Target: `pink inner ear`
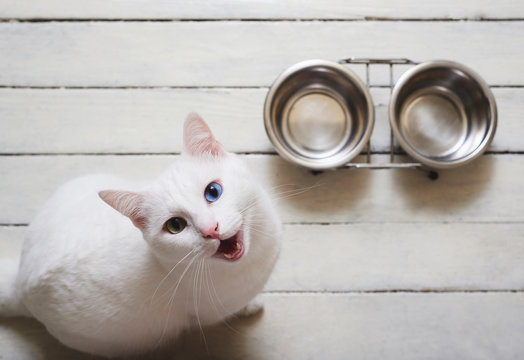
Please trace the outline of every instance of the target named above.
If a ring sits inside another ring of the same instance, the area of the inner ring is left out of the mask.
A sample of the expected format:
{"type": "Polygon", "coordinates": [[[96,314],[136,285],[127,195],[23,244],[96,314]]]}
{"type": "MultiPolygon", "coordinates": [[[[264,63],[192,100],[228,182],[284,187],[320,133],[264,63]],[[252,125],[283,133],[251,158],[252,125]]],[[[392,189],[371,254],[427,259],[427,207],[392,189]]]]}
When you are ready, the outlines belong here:
{"type": "Polygon", "coordinates": [[[186,120],[184,128],[184,144],[185,150],[189,155],[194,156],[213,155],[211,156],[222,157],[226,155],[221,144],[215,139],[210,129],[201,117],[195,113],[190,113],[186,120]]]}
{"type": "Polygon", "coordinates": [[[99,197],[116,210],[130,218],[134,225],[138,228],[142,230],[146,227],[146,218],[141,213],[141,208],[143,201],[143,195],[137,193],[122,191],[105,190],[99,192],[99,197]]]}

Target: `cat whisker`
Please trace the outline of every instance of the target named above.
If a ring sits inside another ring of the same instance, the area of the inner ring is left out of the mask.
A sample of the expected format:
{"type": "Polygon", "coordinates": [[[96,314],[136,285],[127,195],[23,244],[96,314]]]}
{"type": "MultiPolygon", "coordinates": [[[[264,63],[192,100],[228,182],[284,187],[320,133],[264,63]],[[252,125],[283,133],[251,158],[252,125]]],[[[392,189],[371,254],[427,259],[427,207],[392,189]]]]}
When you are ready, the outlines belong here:
{"type": "Polygon", "coordinates": [[[279,193],[270,194],[273,200],[280,200],[300,195],[304,193],[319,187],[323,186],[323,184],[319,183],[306,187],[279,192],[279,193]]]}
{"type": "MultiPolygon", "coordinates": [[[[318,183],[311,186],[306,187],[297,189],[288,190],[276,193],[270,194],[273,201],[277,201],[301,195],[302,194],[318,187],[320,187],[324,184],[318,183]]],[[[240,213],[244,213],[254,206],[257,205],[260,200],[256,198],[250,201],[247,206],[240,210],[240,213]]]]}
{"type": "Polygon", "coordinates": [[[151,298],[150,305],[152,305],[154,299],[157,293],[161,286],[173,272],[179,264],[180,264],[185,260],[193,253],[197,250],[195,249],[193,249],[179,261],[175,264],[165,277],[160,281],[153,294],[151,298]]]}
{"type": "Polygon", "coordinates": [[[207,352],[209,355],[209,350],[205,334],[202,325],[199,314],[199,310],[202,290],[202,281],[203,262],[206,260],[201,258],[196,268],[193,284],[193,301],[197,323],[207,352]]]}
{"type": "Polygon", "coordinates": [[[276,195],[289,192],[300,191],[304,189],[309,189],[318,187],[323,185],[322,183],[318,182],[313,185],[299,188],[294,188],[289,190],[285,190],[280,192],[277,192],[273,193],[273,190],[284,187],[295,187],[298,185],[294,184],[283,184],[275,186],[271,188],[269,194],[272,195],[276,195]]]}
{"type": "Polygon", "coordinates": [[[258,233],[263,235],[267,237],[275,236],[272,234],[270,234],[253,226],[250,226],[250,230],[251,230],[258,233]]]}
{"type": "Polygon", "coordinates": [[[297,184],[283,184],[275,186],[274,186],[268,190],[268,195],[273,196],[300,191],[304,189],[308,189],[317,187],[322,186],[322,184],[317,182],[317,183],[311,186],[302,187],[300,188],[296,188],[297,184]],[[284,187],[293,187],[292,189],[280,191],[276,191],[276,190],[284,187]]]}
{"type": "Polygon", "coordinates": [[[212,293],[210,289],[209,294],[211,299],[213,299],[213,294],[217,300],[218,303],[222,309],[221,313],[218,308],[216,306],[213,300],[212,301],[216,310],[217,310],[217,314],[221,317],[227,312],[220,299],[215,288],[213,279],[211,271],[209,265],[207,265],[207,272],[209,281],[208,284],[209,287],[209,282],[211,283],[212,291],[212,293]]]}
{"type": "Polygon", "coordinates": [[[227,327],[234,332],[241,335],[242,333],[229,324],[228,320],[224,316],[227,312],[216,291],[213,280],[212,275],[209,264],[205,263],[206,276],[206,280],[210,301],[217,314],[220,319],[221,317],[221,322],[227,327]],[[219,310],[213,299],[213,293],[222,310],[222,311],[219,310]],[[212,292],[209,285],[209,284],[211,282],[212,292]]]}
{"type": "Polygon", "coordinates": [[[193,264],[194,262],[200,254],[200,253],[197,252],[191,259],[189,262],[186,266],[180,277],[176,283],[176,284],[169,300],[167,304],[168,308],[165,324],[158,342],[157,345],[158,346],[160,345],[167,331],[167,327],[169,322],[169,319],[171,315],[171,311],[174,304],[174,299],[178,289],[180,285],[186,274],[193,264]]]}
{"type": "Polygon", "coordinates": [[[273,186],[269,189],[273,190],[279,188],[291,186],[295,186],[295,184],[293,183],[290,183],[286,184],[282,184],[273,186]]]}

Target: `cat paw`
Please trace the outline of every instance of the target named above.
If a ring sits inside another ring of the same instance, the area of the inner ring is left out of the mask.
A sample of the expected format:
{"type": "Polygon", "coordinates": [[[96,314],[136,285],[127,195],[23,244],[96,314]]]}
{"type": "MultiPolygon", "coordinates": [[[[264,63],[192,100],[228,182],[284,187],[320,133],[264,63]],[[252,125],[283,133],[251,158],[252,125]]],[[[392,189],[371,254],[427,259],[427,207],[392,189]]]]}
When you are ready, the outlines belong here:
{"type": "Polygon", "coordinates": [[[239,316],[244,317],[252,316],[261,312],[264,308],[264,304],[261,296],[259,295],[252,300],[242,309],[235,315],[239,316]]]}

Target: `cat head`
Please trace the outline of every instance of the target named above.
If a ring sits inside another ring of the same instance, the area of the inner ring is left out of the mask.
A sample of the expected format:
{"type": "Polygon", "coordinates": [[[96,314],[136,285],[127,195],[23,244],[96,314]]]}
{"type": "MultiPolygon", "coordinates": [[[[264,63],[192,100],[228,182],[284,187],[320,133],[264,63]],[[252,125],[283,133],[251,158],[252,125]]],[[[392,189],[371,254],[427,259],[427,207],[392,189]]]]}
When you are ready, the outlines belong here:
{"type": "Polygon", "coordinates": [[[249,251],[250,245],[250,213],[256,200],[258,188],[247,169],[236,155],[226,152],[213,135],[205,122],[196,114],[192,113],[187,117],[184,127],[184,150],[168,170],[146,189],[140,192],[113,190],[100,191],[99,195],[105,202],[130,219],[135,226],[142,231],[144,238],[158,258],[169,264],[186,259],[190,260],[197,256],[209,258],[210,261],[235,262],[244,258],[249,251]]]}

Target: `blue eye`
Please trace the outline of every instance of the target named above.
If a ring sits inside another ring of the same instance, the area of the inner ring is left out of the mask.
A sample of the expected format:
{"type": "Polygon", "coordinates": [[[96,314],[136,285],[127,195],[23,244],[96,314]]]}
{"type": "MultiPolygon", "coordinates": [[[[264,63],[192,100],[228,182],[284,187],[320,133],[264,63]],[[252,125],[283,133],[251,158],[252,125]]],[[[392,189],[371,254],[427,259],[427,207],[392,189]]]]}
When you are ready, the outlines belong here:
{"type": "Polygon", "coordinates": [[[212,182],[206,187],[204,195],[206,200],[210,203],[217,201],[220,197],[222,193],[222,186],[216,182],[212,182]]]}

